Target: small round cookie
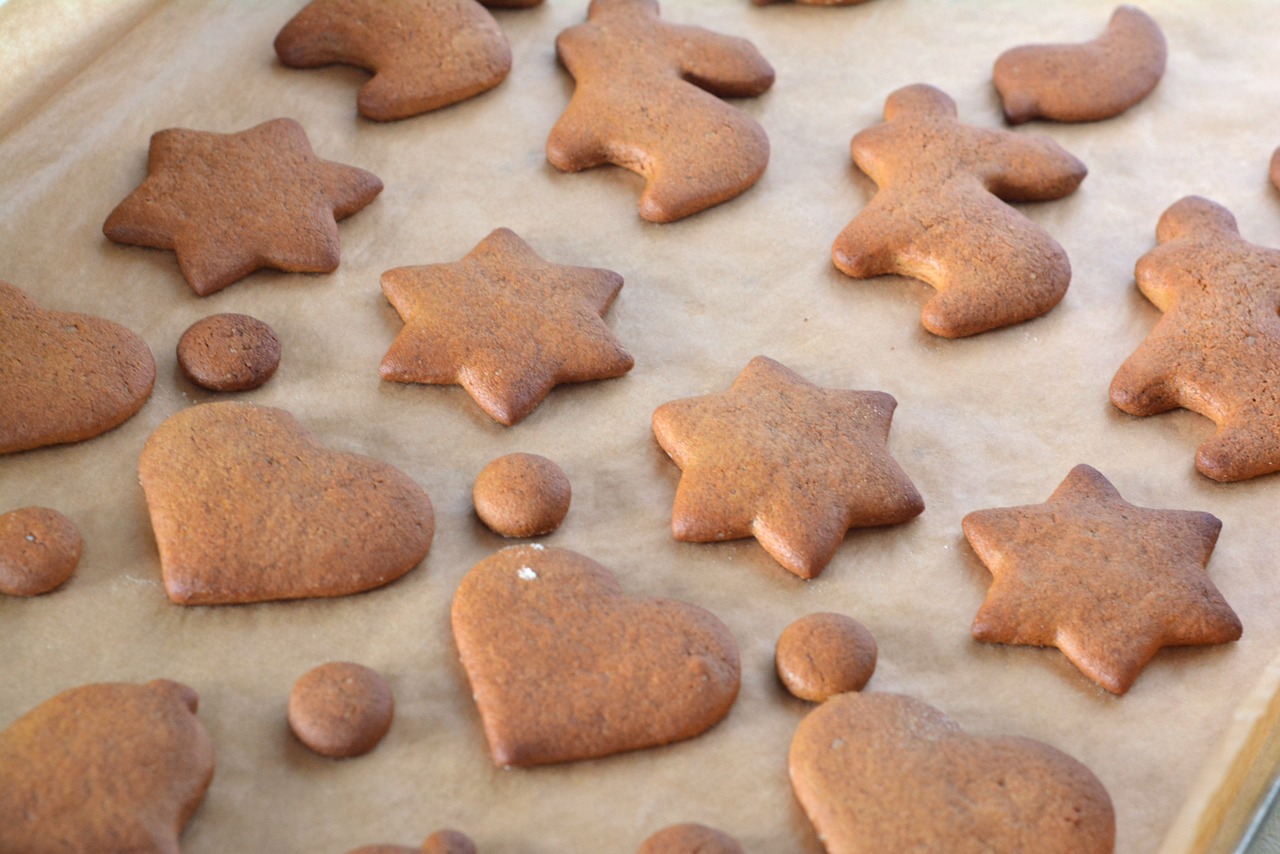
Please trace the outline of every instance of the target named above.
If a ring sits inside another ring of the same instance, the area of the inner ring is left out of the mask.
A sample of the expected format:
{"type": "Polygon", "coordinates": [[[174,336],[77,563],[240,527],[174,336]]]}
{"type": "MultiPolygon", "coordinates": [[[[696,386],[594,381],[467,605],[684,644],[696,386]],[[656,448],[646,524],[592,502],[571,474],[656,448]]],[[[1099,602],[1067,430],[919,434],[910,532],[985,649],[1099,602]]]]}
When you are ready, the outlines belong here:
{"type": "Polygon", "coordinates": [[[281,343],[273,330],[264,322],[243,314],[224,313],[210,316],[198,321],[186,330],[177,345],[177,359],[183,372],[191,382],[211,391],[231,392],[255,389],[267,382],[275,373],[281,356],[281,343]]]}
{"type": "Polygon", "coordinates": [[[288,704],[288,720],[291,728],[300,741],[316,753],[333,758],[345,758],[363,755],[376,747],[389,729],[393,718],[394,702],[389,685],[381,675],[368,667],[348,662],[331,662],[308,671],[293,685],[288,704]]]}
{"type": "Polygon", "coordinates": [[[637,850],[636,854],[742,854],[743,850],[737,841],[721,831],[697,823],[686,823],[667,827],[655,833],[646,839],[637,850]]]}
{"type": "Polygon", "coordinates": [[[563,470],[554,462],[540,455],[524,453],[513,453],[498,458],[487,465],[478,476],[473,487],[473,500],[477,515],[494,532],[505,537],[529,537],[547,534],[557,529],[567,514],[571,499],[571,485],[563,470]]]}
{"type": "Polygon", "coordinates": [[[859,622],[847,616],[833,613],[813,613],[793,622],[782,633],[776,646],[775,663],[778,677],[790,693],[801,699],[821,703],[836,694],[861,690],[873,674],[877,658],[877,645],[871,632],[859,622]]]}
{"type": "Polygon", "coordinates": [[[0,593],[16,596],[32,596],[54,590],[69,578],[78,564],[83,548],[83,540],[75,525],[63,515],[52,509],[40,507],[26,507],[0,515],[0,593]]]}
{"type": "Polygon", "coordinates": [[[420,848],[414,848],[397,845],[375,845],[367,846],[348,852],[348,854],[477,854],[477,848],[469,837],[456,830],[446,829],[435,832],[425,840],[420,848]]]}

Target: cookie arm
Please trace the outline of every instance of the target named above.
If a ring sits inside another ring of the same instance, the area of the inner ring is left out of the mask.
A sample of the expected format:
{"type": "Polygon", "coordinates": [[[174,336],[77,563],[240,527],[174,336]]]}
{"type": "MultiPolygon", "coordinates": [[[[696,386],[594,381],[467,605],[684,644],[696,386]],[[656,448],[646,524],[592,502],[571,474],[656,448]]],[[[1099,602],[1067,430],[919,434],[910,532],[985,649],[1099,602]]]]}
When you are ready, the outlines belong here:
{"type": "Polygon", "coordinates": [[[757,49],[747,40],[710,31],[700,27],[683,25],[668,25],[670,43],[676,47],[683,79],[719,97],[755,97],[772,87],[775,77],[774,69],[757,49]]]}
{"type": "Polygon", "coordinates": [[[998,143],[986,147],[986,162],[977,166],[987,188],[991,193],[1006,201],[1041,201],[1063,198],[1076,190],[1087,174],[1087,166],[1050,138],[1026,136],[1004,131],[991,131],[1000,138],[998,143]]]}

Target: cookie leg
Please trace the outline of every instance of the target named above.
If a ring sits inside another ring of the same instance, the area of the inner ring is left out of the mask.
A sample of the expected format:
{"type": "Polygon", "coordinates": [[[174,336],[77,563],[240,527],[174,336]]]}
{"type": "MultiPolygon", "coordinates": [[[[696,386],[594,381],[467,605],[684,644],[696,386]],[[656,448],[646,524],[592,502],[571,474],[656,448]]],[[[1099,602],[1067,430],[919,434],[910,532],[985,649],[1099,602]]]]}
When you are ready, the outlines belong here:
{"type": "Polygon", "coordinates": [[[1220,482],[1232,482],[1280,471],[1280,430],[1276,424],[1255,422],[1243,424],[1225,424],[1209,439],[1198,447],[1196,457],[1196,468],[1207,477],[1220,482]]]}

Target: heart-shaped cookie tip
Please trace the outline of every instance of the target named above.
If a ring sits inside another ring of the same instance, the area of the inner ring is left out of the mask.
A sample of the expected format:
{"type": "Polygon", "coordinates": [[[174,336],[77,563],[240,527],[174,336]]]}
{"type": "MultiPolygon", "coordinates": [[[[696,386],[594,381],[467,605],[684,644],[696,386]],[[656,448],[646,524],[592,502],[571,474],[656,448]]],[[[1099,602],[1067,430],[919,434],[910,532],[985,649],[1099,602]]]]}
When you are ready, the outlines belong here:
{"type": "Polygon", "coordinates": [[[155,361],[144,339],[119,324],[91,315],[45,310],[18,288],[0,281],[0,454],[89,439],[120,425],[134,415],[150,397],[155,377],[155,361]]]}
{"type": "Polygon", "coordinates": [[[0,852],[93,851],[178,852],[178,836],[202,800],[214,773],[214,743],[195,715],[198,704],[196,692],[184,685],[161,678],[143,685],[116,683],[88,685],[65,691],[31,710],[0,734],[0,852]]]}
{"type": "Polygon", "coordinates": [[[166,591],[173,601],[183,604],[214,604],[344,595],[382,586],[404,575],[426,556],[434,531],[433,509],[427,494],[407,475],[388,464],[363,456],[326,450],[286,411],[239,402],[221,402],[194,406],[169,417],[149,438],[139,459],[139,472],[158,546],[166,591]]]}
{"type": "Polygon", "coordinates": [[[720,620],[700,607],[673,600],[628,598],[612,574],[593,560],[571,551],[531,545],[506,548],[475,565],[462,580],[452,602],[452,631],[480,713],[494,763],[499,766],[526,766],[592,758],[692,738],[725,718],[739,691],[740,665],[737,643],[720,620]]]}
{"type": "Polygon", "coordinates": [[[909,697],[879,693],[846,693],[823,703],[801,722],[791,744],[789,762],[793,790],[830,854],[863,854],[906,851],[943,851],[953,854],[1036,852],[1043,854],[1101,854],[1114,850],[1115,816],[1108,793],[1097,778],[1077,760],[1040,741],[1015,737],[982,738],[966,735],[955,722],[935,708],[909,697]]]}

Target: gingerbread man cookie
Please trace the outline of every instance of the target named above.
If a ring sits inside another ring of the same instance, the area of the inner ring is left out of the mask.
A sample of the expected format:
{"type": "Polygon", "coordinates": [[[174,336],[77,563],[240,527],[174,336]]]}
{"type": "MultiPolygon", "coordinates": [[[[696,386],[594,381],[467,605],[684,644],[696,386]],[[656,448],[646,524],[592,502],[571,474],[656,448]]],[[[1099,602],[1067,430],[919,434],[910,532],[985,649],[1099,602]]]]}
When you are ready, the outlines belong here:
{"type": "Polygon", "coordinates": [[[1219,429],[1196,450],[1196,468],[1207,477],[1226,483],[1280,471],[1280,385],[1275,372],[1280,360],[1280,251],[1252,244],[1241,238],[1233,214],[1214,202],[1195,196],[1181,199],[1162,214],[1157,227],[1158,246],[1139,259],[1134,276],[1140,289],[1164,314],[1136,351],[1125,361],[1111,382],[1110,395],[1115,406],[1132,415],[1147,416],[1182,407],[1214,419],[1219,429]]]}
{"type": "Polygon", "coordinates": [[[191,688],[162,678],[143,685],[115,683],[89,685],[68,690],[37,706],[0,733],[0,851],[45,854],[60,852],[135,852],[139,854],[177,854],[179,835],[201,802],[214,774],[214,743],[196,716],[198,697],[191,688]]]}
{"type": "Polygon", "coordinates": [[[657,0],[591,0],[587,23],[564,30],[557,39],[558,54],[577,84],[568,107],[551,131],[547,144],[547,158],[555,167],[572,173],[610,162],[644,176],[647,184],[639,200],[640,216],[652,222],[672,222],[737,196],[756,183],[767,165],[770,147],[764,130],[751,118],[719,98],[758,96],[770,88],[775,77],[772,67],[749,42],[694,26],[669,24],[660,20],[657,0]]]}
{"type": "Polygon", "coordinates": [[[787,570],[805,579],[816,577],[829,562],[850,528],[896,524],[922,513],[924,502],[909,478],[888,452],[887,438],[896,401],[888,393],[819,388],[777,362],[762,356],[753,358],[728,391],[665,403],[653,413],[653,429],[658,442],[683,472],[676,493],[671,524],[677,541],[710,542],[752,537],[787,570]]]}
{"type": "Polygon", "coordinates": [[[458,102],[495,87],[507,77],[512,59],[509,44],[492,16],[474,0],[313,0],[285,25],[273,44],[282,62],[293,67],[310,68],[339,62],[369,70],[375,75],[360,90],[356,104],[362,116],[379,121],[399,120],[458,102]]]}
{"type": "Polygon", "coordinates": [[[337,222],[369,204],[383,188],[380,179],[365,170],[317,158],[302,127],[291,119],[275,119],[238,133],[224,134],[182,129],[161,130],[151,137],[147,179],[110,213],[104,225],[104,235],[116,242],[175,251],[181,271],[196,295],[207,296],[264,267],[293,272],[333,272],[340,262],[337,222]]]}
{"type": "Polygon", "coordinates": [[[990,642],[1057,647],[1084,673],[1110,692],[1124,694],[1161,647],[1226,643],[1241,637],[1241,622],[1207,575],[1206,567],[1222,525],[1211,513],[1141,508],[1127,502],[1102,474],[1087,465],[1078,465],[1044,504],[980,510],[967,515],[962,523],[965,536],[994,578],[971,629],[975,639],[990,642]]]}
{"type": "Polygon", "coordinates": [[[45,310],[18,288],[0,281],[0,454],[89,439],[121,425],[140,410],[151,394],[156,374],[154,358],[146,342],[124,326],[87,314],[45,310]]]}
{"type": "Polygon", "coordinates": [[[1005,202],[1059,199],[1073,192],[1086,175],[1085,166],[1051,139],[960,124],[953,99],[934,87],[918,83],[893,92],[885,102],[885,122],[856,134],[850,146],[855,163],[879,185],[875,197],[838,237],[833,246],[833,262],[842,272],[859,279],[894,273],[920,279],[940,291],[924,305],[921,321],[930,332],[949,339],[971,335],[1041,316],[1060,302],[1070,282],[1071,268],[1065,251],[1050,235],[1005,202]]]}

